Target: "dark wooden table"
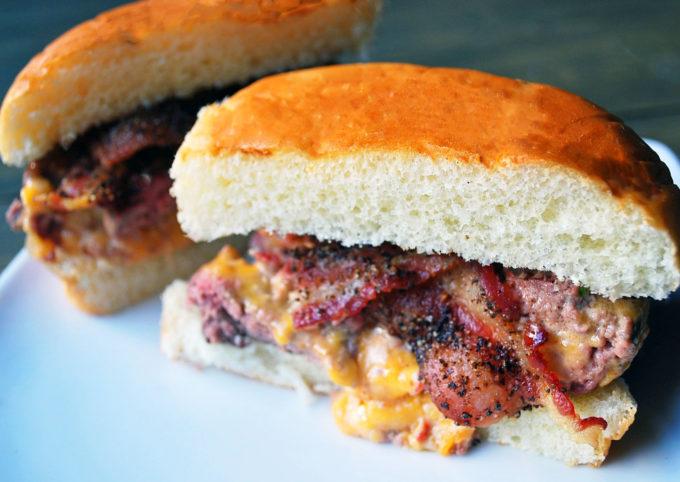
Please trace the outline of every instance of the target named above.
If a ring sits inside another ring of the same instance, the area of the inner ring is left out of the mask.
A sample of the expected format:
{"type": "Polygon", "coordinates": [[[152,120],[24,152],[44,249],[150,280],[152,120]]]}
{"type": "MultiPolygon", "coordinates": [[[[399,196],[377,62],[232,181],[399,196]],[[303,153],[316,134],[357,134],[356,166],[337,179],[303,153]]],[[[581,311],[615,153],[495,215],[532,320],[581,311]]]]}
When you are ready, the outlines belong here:
{"type": "MultiPolygon", "coordinates": [[[[680,154],[680,0],[618,0],[555,2],[486,0],[473,2],[392,0],[387,3],[372,53],[373,60],[410,62],[428,65],[466,67],[557,86],[584,96],[621,117],[643,136],[658,139],[680,154]]],[[[651,315],[652,331],[644,349],[626,376],[640,404],[638,422],[630,429],[637,433],[636,440],[658,437],[669,417],[678,412],[673,405],[680,387],[675,370],[680,363],[680,297],[677,292],[670,301],[653,303],[651,315]]],[[[5,92],[23,65],[52,39],[71,26],[121,2],[73,0],[62,4],[49,1],[0,2],[0,92],[5,92]]],[[[0,209],[4,212],[20,188],[21,170],[0,166],[0,209]]],[[[9,231],[5,223],[0,223],[0,269],[6,265],[22,246],[23,236],[9,231]]],[[[633,449],[627,437],[613,447],[612,457],[619,457],[633,449]]]]}

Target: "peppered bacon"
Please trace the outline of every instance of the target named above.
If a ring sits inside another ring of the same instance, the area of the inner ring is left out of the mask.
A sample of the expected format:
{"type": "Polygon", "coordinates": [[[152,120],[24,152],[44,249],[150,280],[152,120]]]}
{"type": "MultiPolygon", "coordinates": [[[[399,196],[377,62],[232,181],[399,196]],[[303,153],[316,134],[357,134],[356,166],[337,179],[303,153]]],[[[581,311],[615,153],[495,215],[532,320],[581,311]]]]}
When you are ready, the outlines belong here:
{"type": "Polygon", "coordinates": [[[477,289],[478,282],[469,287],[467,281],[474,281],[475,271],[473,265],[467,264],[410,291],[392,293],[369,305],[365,316],[389,328],[392,334],[408,343],[415,355],[420,367],[420,375],[426,390],[443,414],[461,424],[476,426],[488,426],[504,416],[511,415],[535,403],[535,383],[509,338],[516,337],[513,329],[504,321],[495,326],[469,308],[470,304],[481,300],[478,293],[467,293],[472,299],[460,300],[461,290],[477,289]]]}
{"type": "Polygon", "coordinates": [[[195,121],[198,110],[205,105],[230,95],[240,89],[243,85],[234,85],[226,88],[201,90],[188,98],[175,98],[166,100],[149,107],[141,107],[129,114],[115,121],[93,129],[82,137],[90,156],[103,166],[110,167],[128,159],[141,150],[151,147],[176,147],[180,145],[184,137],[195,121]]]}
{"type": "Polygon", "coordinates": [[[166,177],[176,149],[194,122],[196,113],[206,95],[202,93],[193,98],[182,100],[174,99],[165,101],[153,107],[142,108],[114,122],[90,130],[67,149],[57,147],[41,159],[32,163],[27,170],[27,176],[37,176],[47,179],[56,191],[51,196],[53,207],[58,208],[60,198],[71,199],[86,195],[91,196],[94,204],[121,210],[136,202],[134,195],[150,183],[143,176],[152,176],[163,173],[166,177]]]}
{"type": "MultiPolygon", "coordinates": [[[[611,301],[591,295],[568,281],[559,281],[550,273],[527,270],[510,270],[498,265],[486,266],[464,261],[453,255],[424,255],[403,250],[391,245],[345,247],[337,243],[321,242],[310,236],[279,236],[258,232],[252,238],[251,251],[259,267],[289,302],[288,309],[299,332],[320,326],[333,327],[351,320],[353,330],[376,325],[385,326],[416,354],[424,387],[443,414],[461,424],[484,427],[505,416],[552,401],[561,414],[570,418],[579,429],[594,425],[605,426],[603,419],[579,419],[567,394],[587,392],[595,388],[604,378],[621,373],[633,357],[646,330],[640,300],[611,301]],[[579,356],[563,357],[560,347],[573,337],[580,341],[569,349],[578,351],[579,356]]],[[[229,309],[225,319],[218,313],[225,305],[223,295],[214,296],[216,284],[236,281],[221,280],[214,272],[209,276],[195,277],[189,285],[192,297],[208,319],[203,332],[217,342],[220,329],[226,339],[250,335],[249,330],[266,325],[267,310],[258,310],[253,319],[240,315],[238,310],[229,309]],[[210,300],[199,301],[202,292],[211,293],[210,300]]],[[[263,339],[256,329],[252,337],[263,339]]]]}
{"type": "MultiPolygon", "coordinates": [[[[169,192],[172,182],[167,172],[132,175],[127,178],[124,188],[114,191],[113,202],[108,209],[104,210],[102,221],[105,231],[112,236],[121,237],[131,237],[138,231],[155,226],[168,215],[176,210],[176,202],[169,192]],[[126,197],[120,194],[127,193],[126,197]]],[[[101,199],[99,205],[105,205],[101,199]]]]}
{"type": "Polygon", "coordinates": [[[279,274],[287,285],[292,287],[291,297],[294,303],[291,312],[295,328],[301,328],[322,323],[338,322],[357,314],[372,300],[382,294],[397,290],[407,290],[451,269],[462,260],[456,255],[425,255],[402,250],[393,245],[345,247],[336,242],[312,242],[310,237],[289,237],[282,240],[268,239],[266,234],[259,233],[253,246],[255,256],[281,266],[279,274]]]}
{"type": "MultiPolygon", "coordinates": [[[[42,200],[42,211],[34,214],[30,220],[33,231],[42,238],[60,244],[60,229],[64,224],[65,216],[70,210],[67,204],[69,200],[83,199],[84,203],[78,209],[84,209],[95,207],[101,207],[102,227],[109,236],[128,237],[160,222],[172,211],[176,209],[175,200],[168,194],[171,183],[168,172],[173,152],[163,149],[152,149],[141,152],[128,162],[106,167],[87,160],[63,170],[54,191],[47,193],[42,200]]],[[[27,169],[27,176],[40,176],[39,167],[34,163],[27,169]]],[[[53,166],[60,170],[60,157],[56,157],[53,166]]]]}
{"type": "Polygon", "coordinates": [[[178,146],[195,121],[195,109],[177,101],[167,101],[151,108],[139,110],[121,119],[113,125],[102,130],[92,135],[88,143],[91,154],[102,166],[110,167],[132,157],[136,152],[149,147],[165,147],[178,146]]]}
{"type": "Polygon", "coordinates": [[[513,414],[524,408],[545,404],[548,395],[561,414],[571,418],[579,430],[592,425],[607,426],[603,419],[580,419],[566,393],[583,393],[584,386],[594,388],[613,370],[621,372],[634,356],[636,341],[630,317],[617,314],[612,302],[599,300],[603,307],[579,298],[578,289],[568,282],[561,282],[546,274],[505,270],[499,266],[481,266],[476,263],[462,263],[456,268],[413,290],[392,293],[370,304],[363,315],[389,328],[392,333],[408,343],[418,360],[422,379],[427,391],[444,414],[462,424],[485,427],[504,416],[513,414]],[[601,328],[607,326],[610,338],[599,347],[579,346],[584,356],[573,359],[551,358],[542,351],[550,339],[554,341],[564,332],[583,333],[587,325],[599,327],[588,339],[602,334],[601,328]],[[619,358],[611,346],[620,344],[625,346],[619,358]]]}
{"type": "Polygon", "coordinates": [[[426,390],[435,404],[443,414],[462,425],[481,427],[488,426],[507,416],[511,416],[522,410],[536,405],[537,382],[533,378],[531,374],[524,370],[520,360],[515,352],[502,343],[489,341],[452,322],[452,341],[448,343],[435,342],[425,352],[420,365],[420,373],[426,390]]]}
{"type": "MultiPolygon", "coordinates": [[[[57,147],[38,160],[31,162],[25,174],[24,183],[32,178],[48,181],[53,190],[40,196],[40,212],[32,214],[29,224],[37,235],[58,245],[61,240],[61,230],[65,225],[64,215],[73,210],[81,210],[96,207],[101,208],[103,228],[109,236],[130,237],[167,219],[170,212],[175,209],[175,201],[169,194],[170,180],[168,170],[177,148],[192,125],[201,106],[235,92],[241,86],[235,85],[224,89],[207,89],[185,99],[170,99],[150,107],[143,107],[117,120],[92,128],[81,136],[68,148],[57,147]]],[[[21,201],[16,201],[6,215],[12,227],[20,228],[18,213],[22,210],[21,201]]],[[[93,228],[89,225],[82,230],[93,228]]]]}

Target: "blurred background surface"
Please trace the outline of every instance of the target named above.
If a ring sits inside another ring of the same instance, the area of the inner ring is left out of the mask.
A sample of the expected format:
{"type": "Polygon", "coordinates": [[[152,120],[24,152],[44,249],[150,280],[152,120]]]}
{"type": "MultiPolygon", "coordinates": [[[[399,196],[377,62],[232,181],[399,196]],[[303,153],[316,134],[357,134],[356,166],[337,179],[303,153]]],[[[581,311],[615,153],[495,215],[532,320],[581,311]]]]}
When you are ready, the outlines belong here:
{"type": "MultiPolygon", "coordinates": [[[[472,68],[506,76],[550,84],[571,91],[589,99],[622,118],[641,135],[659,140],[670,146],[676,153],[680,153],[680,33],[678,29],[680,1],[605,0],[564,2],[483,0],[472,2],[387,0],[383,16],[371,53],[372,60],[410,62],[433,66],[446,66],[472,68]]],[[[111,0],[72,0],[62,3],[40,0],[3,0],[0,4],[0,93],[4,94],[21,68],[50,41],[69,28],[101,11],[125,3],[111,0]]],[[[2,165],[0,169],[0,209],[4,213],[20,188],[22,170],[2,165]]],[[[5,222],[0,222],[0,269],[4,268],[23,244],[23,235],[11,232],[5,222]]]]}

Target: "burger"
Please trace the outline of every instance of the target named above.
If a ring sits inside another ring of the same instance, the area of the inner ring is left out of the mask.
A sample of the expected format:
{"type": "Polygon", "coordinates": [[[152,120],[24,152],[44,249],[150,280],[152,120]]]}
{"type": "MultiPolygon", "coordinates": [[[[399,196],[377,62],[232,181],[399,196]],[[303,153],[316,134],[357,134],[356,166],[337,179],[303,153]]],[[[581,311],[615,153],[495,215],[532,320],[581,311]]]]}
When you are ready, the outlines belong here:
{"type": "Polygon", "coordinates": [[[647,334],[648,299],[662,299],[680,285],[680,192],[659,157],[619,119],[582,98],[552,87],[473,71],[399,64],[365,64],[322,67],[272,76],[256,82],[225,101],[203,108],[177,153],[170,172],[181,226],[194,241],[211,241],[227,235],[252,233],[247,254],[227,246],[186,282],[176,281],[163,293],[162,350],[169,356],[204,366],[215,366],[272,384],[332,394],[335,421],[344,432],[378,442],[392,442],[415,449],[463,454],[480,438],[559,458],[568,464],[601,465],[613,440],[621,438],[633,421],[637,405],[621,378],[647,334]]]}
{"type": "Polygon", "coordinates": [[[107,12],[68,31],[30,61],[7,92],[0,111],[0,154],[7,165],[27,166],[20,198],[11,205],[6,217],[12,228],[25,232],[28,251],[62,278],[68,295],[82,310],[103,314],[123,308],[162,289],[172,279],[188,275],[217,252],[218,244],[195,244],[185,237],[176,220],[176,203],[169,193],[171,181],[167,174],[175,152],[203,104],[219,101],[260,76],[301,67],[334,63],[363,49],[380,9],[380,0],[291,1],[220,0],[216,1],[150,0],[130,4],[107,12]]]}

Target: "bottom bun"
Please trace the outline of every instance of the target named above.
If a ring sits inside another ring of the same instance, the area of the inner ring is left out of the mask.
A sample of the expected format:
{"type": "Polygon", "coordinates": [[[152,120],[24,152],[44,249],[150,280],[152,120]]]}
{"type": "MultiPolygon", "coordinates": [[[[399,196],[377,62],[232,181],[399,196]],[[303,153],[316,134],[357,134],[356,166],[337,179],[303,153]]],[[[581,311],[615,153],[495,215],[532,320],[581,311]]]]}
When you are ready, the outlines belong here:
{"type": "Polygon", "coordinates": [[[115,262],[86,255],[62,255],[57,262],[46,262],[47,266],[61,279],[68,296],[74,304],[84,311],[94,314],[105,314],[117,311],[147,298],[159,292],[174,279],[188,276],[202,264],[214,257],[224,241],[192,244],[186,247],[129,264],[115,262]]]}
{"type": "Polygon", "coordinates": [[[619,440],[625,433],[633,422],[638,406],[623,380],[619,378],[606,386],[584,395],[572,397],[576,412],[583,417],[597,416],[605,419],[609,423],[597,448],[585,443],[576,443],[571,439],[568,431],[558,426],[545,407],[523,412],[519,418],[507,417],[495,424],[483,429],[478,429],[482,439],[516,447],[526,451],[561,460],[569,465],[587,464],[597,467],[603,463],[608,453],[612,440],[619,440]]]}
{"type": "Polygon", "coordinates": [[[242,349],[230,344],[207,343],[202,332],[202,326],[199,309],[187,302],[186,282],[174,281],[165,291],[162,296],[163,310],[161,320],[161,351],[173,359],[180,359],[204,367],[212,366],[246,377],[286,388],[294,389],[304,395],[313,393],[329,394],[335,387],[328,377],[324,368],[308,360],[305,356],[284,351],[274,345],[258,342],[252,342],[242,349]]]}
{"type": "MultiPolygon", "coordinates": [[[[335,388],[324,369],[303,356],[286,352],[273,345],[254,341],[244,348],[238,348],[230,344],[208,344],[203,335],[199,309],[187,302],[187,284],[183,281],[174,281],[162,294],[161,339],[161,350],[169,357],[182,360],[204,367],[216,367],[243,376],[279,386],[294,389],[306,394],[313,392],[326,394],[335,388]]],[[[563,461],[568,465],[587,464],[598,466],[602,464],[608,452],[612,440],[620,439],[632,423],[637,409],[637,405],[623,380],[619,379],[590,393],[572,398],[577,412],[584,417],[595,416],[604,418],[609,424],[598,447],[572,441],[568,431],[555,423],[546,408],[540,408],[522,412],[518,418],[506,418],[488,428],[478,429],[482,439],[510,446],[563,461]]]]}

